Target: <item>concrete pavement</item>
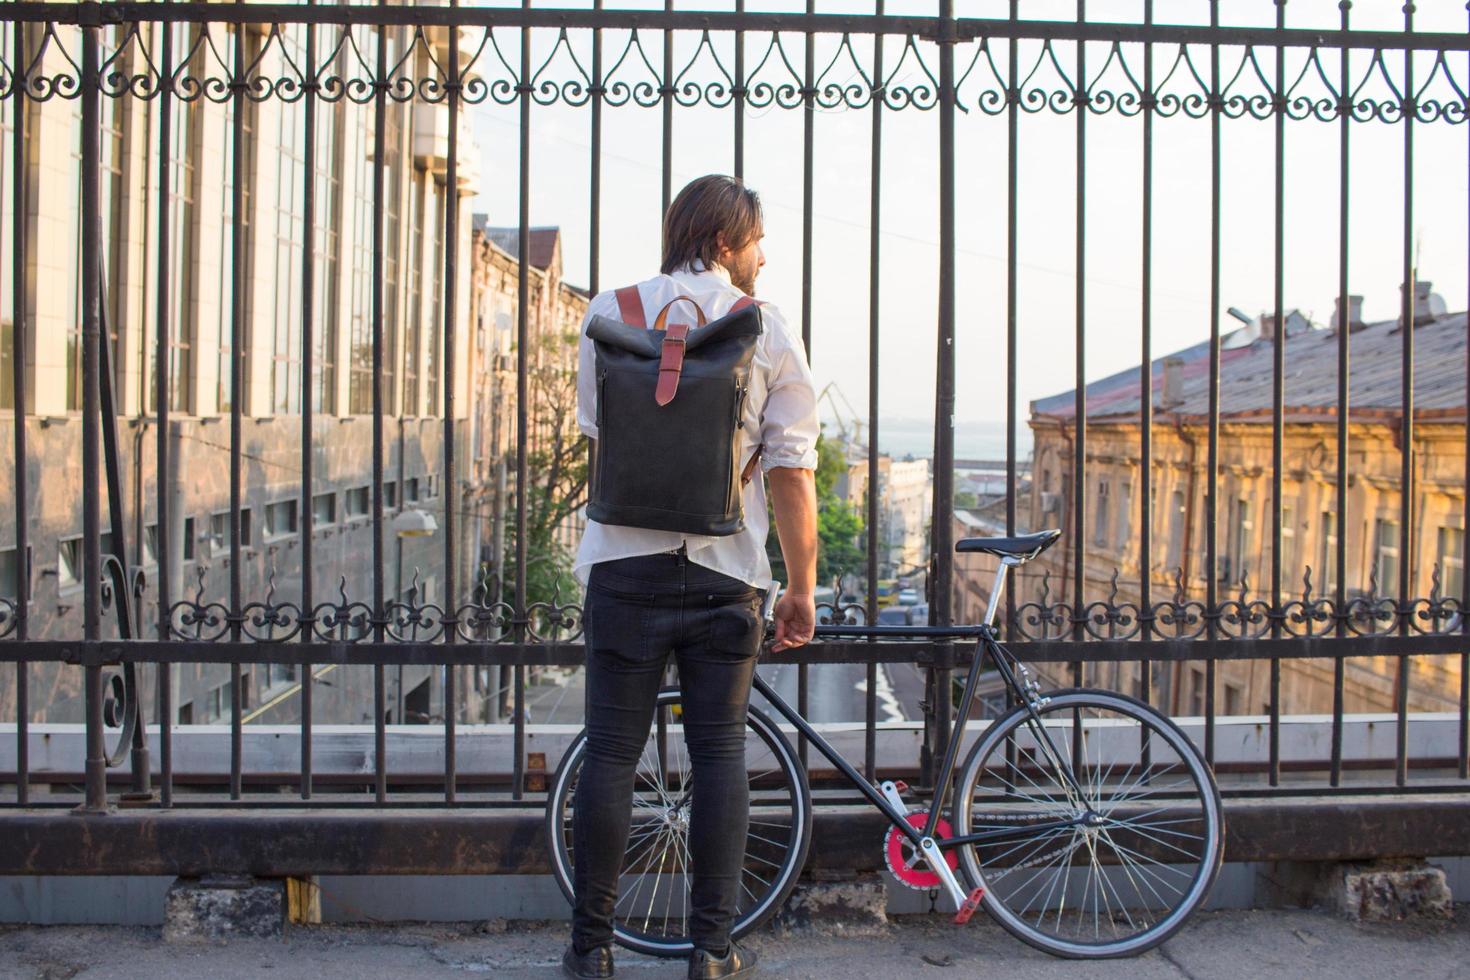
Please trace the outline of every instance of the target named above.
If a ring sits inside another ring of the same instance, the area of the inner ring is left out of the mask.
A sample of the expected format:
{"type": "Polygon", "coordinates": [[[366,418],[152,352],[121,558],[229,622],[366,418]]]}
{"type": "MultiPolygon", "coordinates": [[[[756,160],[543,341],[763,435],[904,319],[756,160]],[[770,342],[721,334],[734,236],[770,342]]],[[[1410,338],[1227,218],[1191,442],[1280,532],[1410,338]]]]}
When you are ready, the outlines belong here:
{"type": "MultiPolygon", "coordinates": [[[[1470,907],[1461,905],[1453,922],[1437,925],[1406,924],[1358,926],[1317,911],[1233,911],[1204,913],[1161,949],[1132,960],[1082,964],[1053,959],[1024,946],[987,920],[959,929],[942,917],[901,917],[879,934],[854,937],[760,934],[751,941],[766,968],[763,977],[856,979],[925,977],[988,977],[1024,980],[1083,977],[1122,980],[1248,978],[1463,977],[1470,975],[1470,907]]],[[[54,980],[149,977],[158,980],[309,977],[313,980],[490,975],[518,980],[550,980],[561,975],[558,966],[566,926],[495,922],[460,926],[303,927],[290,929],[284,941],[240,940],[217,944],[171,945],[161,942],[158,929],[115,927],[0,927],[0,977],[54,980]]],[[[659,980],[683,977],[682,962],[654,960],[619,951],[618,975],[659,980]]]]}

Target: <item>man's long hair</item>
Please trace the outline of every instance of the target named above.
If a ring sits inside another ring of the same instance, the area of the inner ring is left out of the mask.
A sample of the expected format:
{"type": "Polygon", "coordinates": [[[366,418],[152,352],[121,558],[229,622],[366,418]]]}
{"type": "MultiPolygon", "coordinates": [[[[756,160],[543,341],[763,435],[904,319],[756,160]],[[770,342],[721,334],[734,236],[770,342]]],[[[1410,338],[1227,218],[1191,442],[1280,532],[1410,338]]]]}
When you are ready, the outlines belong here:
{"type": "Polygon", "coordinates": [[[759,196],[736,178],[723,175],[709,175],[694,180],[681,190],[665,214],[663,225],[663,257],[661,273],[670,274],[689,265],[698,258],[706,269],[717,263],[721,249],[720,236],[726,249],[739,250],[762,235],[763,219],[759,196]]]}

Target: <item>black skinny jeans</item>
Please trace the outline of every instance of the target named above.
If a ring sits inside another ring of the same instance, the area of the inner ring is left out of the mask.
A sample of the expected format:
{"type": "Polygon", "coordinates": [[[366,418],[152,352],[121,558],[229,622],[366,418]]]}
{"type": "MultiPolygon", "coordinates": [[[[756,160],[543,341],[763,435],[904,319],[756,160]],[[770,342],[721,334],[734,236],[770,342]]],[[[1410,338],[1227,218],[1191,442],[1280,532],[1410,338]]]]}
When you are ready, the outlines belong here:
{"type": "Polygon", "coordinates": [[[693,563],[683,554],[658,554],[598,563],[591,570],[585,607],[587,752],[576,787],[573,815],[575,848],[573,942],[582,951],[611,942],[620,871],[629,836],[635,773],[647,741],[668,655],[676,657],[683,702],[682,722],[693,775],[689,836],[692,880],[688,933],[696,947],[721,951],[726,945],[739,891],[749,816],[749,789],[745,758],[745,717],[762,632],[759,608],[761,592],[741,581],[693,563]]]}

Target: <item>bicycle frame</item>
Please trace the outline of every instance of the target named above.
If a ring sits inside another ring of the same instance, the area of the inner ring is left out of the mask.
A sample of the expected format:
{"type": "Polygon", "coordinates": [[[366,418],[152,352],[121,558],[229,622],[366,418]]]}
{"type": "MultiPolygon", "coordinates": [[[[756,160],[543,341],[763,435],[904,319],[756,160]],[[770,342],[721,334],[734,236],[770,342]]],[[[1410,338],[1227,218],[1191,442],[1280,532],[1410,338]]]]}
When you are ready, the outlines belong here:
{"type": "Polygon", "coordinates": [[[923,830],[911,825],[894,801],[899,797],[891,782],[876,788],[757,674],[753,680],[754,689],[885,816],[891,824],[905,834],[925,858],[961,908],[968,898],[941,854],[944,848],[973,843],[994,843],[1006,837],[1080,825],[1084,817],[940,839],[934,837],[951,782],[987,653],[1008,689],[1027,707],[1043,743],[1054,757],[1072,791],[1082,795],[1073,771],[1045,733],[1036,709],[1040,703],[1034,689],[1019,682],[1009,662],[1010,656],[998,642],[993,625],[1009,568],[1023,564],[1018,558],[1001,558],[984,621],[980,626],[936,627],[827,627],[819,630],[823,636],[865,638],[882,636],[964,638],[977,638],[977,649],[969,668],[964,691],[934,787],[933,801],[923,830]],[[891,799],[884,789],[894,789],[891,799]]]}

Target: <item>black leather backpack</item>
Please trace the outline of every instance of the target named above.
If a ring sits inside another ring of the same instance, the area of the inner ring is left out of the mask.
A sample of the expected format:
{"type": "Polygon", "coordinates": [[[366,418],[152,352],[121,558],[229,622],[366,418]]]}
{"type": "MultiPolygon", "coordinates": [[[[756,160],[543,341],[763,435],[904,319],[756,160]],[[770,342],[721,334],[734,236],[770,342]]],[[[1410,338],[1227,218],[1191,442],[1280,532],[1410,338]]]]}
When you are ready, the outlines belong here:
{"type": "Polygon", "coordinates": [[[616,290],[621,320],[595,315],[586,333],[595,342],[598,444],[587,515],[601,523],[715,536],[735,534],[744,528],[740,489],[753,475],[761,447],[742,466],[740,437],[755,345],[762,331],[761,311],[754,300],[742,297],[726,315],[710,323],[692,298],[682,295],[664,306],[649,329],[636,285],[616,290]],[[670,308],[682,301],[696,310],[697,326],[667,322],[670,308]]]}

